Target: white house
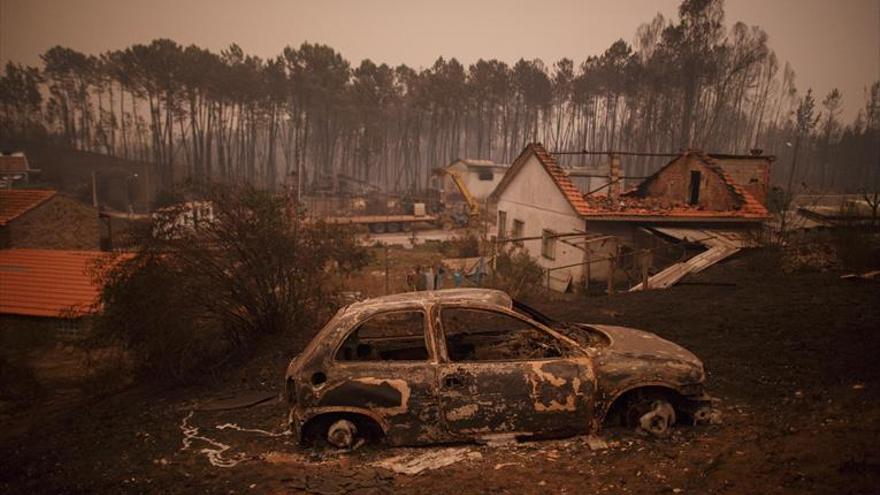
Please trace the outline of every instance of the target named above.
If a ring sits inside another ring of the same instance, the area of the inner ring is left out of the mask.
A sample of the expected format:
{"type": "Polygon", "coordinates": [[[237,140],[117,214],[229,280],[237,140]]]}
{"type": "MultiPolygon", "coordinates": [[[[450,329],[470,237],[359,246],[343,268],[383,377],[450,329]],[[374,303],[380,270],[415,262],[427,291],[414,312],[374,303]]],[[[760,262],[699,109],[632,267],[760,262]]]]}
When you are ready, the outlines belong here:
{"type": "MultiPolygon", "coordinates": [[[[632,190],[622,193],[616,180],[609,183],[608,191],[586,195],[575,186],[569,174],[541,144],[533,143],[526,146],[492,194],[491,200],[496,206],[497,239],[507,239],[526,250],[549,273],[548,286],[559,291],[590,281],[605,281],[620,275],[620,270],[638,270],[642,262],[650,265],[648,272],[653,272],[655,261],[640,261],[640,256],[652,251],[668,237],[690,242],[696,239],[707,247],[723,244],[713,262],[717,262],[745,246],[754,229],[770,216],[760,200],[772,157],[756,156],[711,155],[696,151],[687,151],[676,157],[632,190]]],[[[618,158],[612,158],[612,175],[619,176],[618,158]]]]}
{"type": "MultiPolygon", "coordinates": [[[[508,165],[495,163],[489,160],[465,159],[459,159],[446,166],[447,170],[453,170],[459,173],[472,196],[478,201],[483,202],[490,196],[502,179],[509,167],[508,165]]],[[[449,191],[455,191],[456,189],[450,178],[446,176],[443,183],[443,189],[449,191]]]]}
{"type": "Polygon", "coordinates": [[[499,239],[534,238],[515,243],[528,251],[543,268],[560,268],[551,272],[551,286],[567,285],[573,280],[582,279],[584,251],[553,235],[584,232],[585,223],[582,214],[586,213],[587,205],[580,193],[556,161],[540,144],[532,143],[527,146],[512,165],[492,194],[497,210],[497,235],[499,239]],[[570,266],[565,269],[559,267],[570,266]]]}

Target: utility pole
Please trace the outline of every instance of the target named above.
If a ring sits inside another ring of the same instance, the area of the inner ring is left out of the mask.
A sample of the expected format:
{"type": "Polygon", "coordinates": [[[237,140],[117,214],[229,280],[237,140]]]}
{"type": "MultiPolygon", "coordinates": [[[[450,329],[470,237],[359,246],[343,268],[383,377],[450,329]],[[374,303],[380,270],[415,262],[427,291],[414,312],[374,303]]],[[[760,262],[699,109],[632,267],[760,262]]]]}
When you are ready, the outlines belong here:
{"type": "Polygon", "coordinates": [[[389,261],[388,257],[389,249],[387,244],[385,244],[384,247],[384,294],[387,295],[389,294],[389,261]]]}
{"type": "Polygon", "coordinates": [[[96,183],[96,177],[97,173],[93,170],[91,173],[92,198],[93,207],[98,208],[98,199],[96,183]]]}

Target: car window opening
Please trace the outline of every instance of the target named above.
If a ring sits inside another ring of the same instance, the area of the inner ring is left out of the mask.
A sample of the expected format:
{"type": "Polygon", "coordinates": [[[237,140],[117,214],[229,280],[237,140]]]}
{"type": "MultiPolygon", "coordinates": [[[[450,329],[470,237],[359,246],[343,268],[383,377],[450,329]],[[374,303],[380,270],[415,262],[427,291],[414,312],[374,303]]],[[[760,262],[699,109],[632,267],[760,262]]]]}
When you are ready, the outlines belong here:
{"type": "Polygon", "coordinates": [[[336,361],[360,362],[369,361],[427,361],[429,356],[425,341],[425,327],[424,314],[420,311],[402,311],[375,315],[364,322],[348,336],[336,355],[336,361]]]}
{"type": "Polygon", "coordinates": [[[522,320],[502,313],[484,310],[461,308],[444,308],[441,313],[449,359],[454,362],[530,360],[560,357],[564,354],[562,346],[554,337],[522,320]]]}

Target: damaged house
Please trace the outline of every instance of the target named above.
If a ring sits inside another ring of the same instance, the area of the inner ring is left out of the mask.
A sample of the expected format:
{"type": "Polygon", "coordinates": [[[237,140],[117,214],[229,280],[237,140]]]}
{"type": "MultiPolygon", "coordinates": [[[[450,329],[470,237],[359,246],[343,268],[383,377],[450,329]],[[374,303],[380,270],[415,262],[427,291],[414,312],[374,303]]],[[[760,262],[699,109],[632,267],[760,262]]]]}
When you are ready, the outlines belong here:
{"type": "Polygon", "coordinates": [[[769,214],[765,206],[770,165],[774,158],[757,154],[748,156],[707,154],[697,151],[684,151],[628,192],[621,192],[619,156],[611,155],[608,182],[602,190],[586,194],[575,186],[566,170],[539,144],[529,144],[519,156],[493,194],[497,209],[497,238],[507,239],[529,251],[546,271],[548,287],[562,291],[568,290],[574,285],[588,286],[591,282],[615,281],[622,267],[640,266],[643,277],[629,282],[633,291],[648,287],[661,288],[671,285],[686,275],[700,270],[733,254],[750,243],[769,214]],[[664,260],[650,254],[659,246],[670,241],[701,245],[705,250],[688,259],[664,260]]]}

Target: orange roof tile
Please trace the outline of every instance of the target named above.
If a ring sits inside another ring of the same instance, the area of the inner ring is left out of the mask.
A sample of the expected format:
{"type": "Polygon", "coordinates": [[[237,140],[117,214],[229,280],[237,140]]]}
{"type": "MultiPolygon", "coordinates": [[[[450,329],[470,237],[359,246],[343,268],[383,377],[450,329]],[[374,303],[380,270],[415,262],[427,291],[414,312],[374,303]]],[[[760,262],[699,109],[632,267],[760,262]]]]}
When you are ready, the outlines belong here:
{"type": "Polygon", "coordinates": [[[56,191],[52,190],[30,189],[0,189],[0,226],[4,225],[41,204],[55,195],[56,191]]]}
{"type": "Polygon", "coordinates": [[[0,313],[44,317],[81,316],[90,312],[100,293],[100,288],[94,282],[91,274],[96,260],[101,257],[113,255],[97,251],[72,251],[29,249],[0,249],[0,313]]]}

